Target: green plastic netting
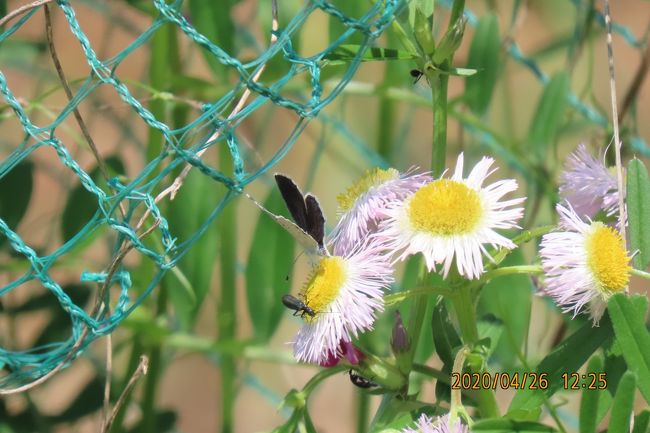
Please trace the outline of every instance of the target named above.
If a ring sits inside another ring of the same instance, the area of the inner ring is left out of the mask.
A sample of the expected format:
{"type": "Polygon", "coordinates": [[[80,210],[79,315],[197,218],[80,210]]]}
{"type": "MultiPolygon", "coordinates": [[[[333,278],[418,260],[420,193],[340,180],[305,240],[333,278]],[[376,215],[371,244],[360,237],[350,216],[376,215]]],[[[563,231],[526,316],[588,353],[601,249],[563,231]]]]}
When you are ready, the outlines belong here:
{"type": "MultiPolygon", "coordinates": [[[[10,153],[0,164],[0,180],[37,150],[44,147],[53,149],[64,166],[76,175],[85,189],[96,197],[97,209],[93,217],[75,236],[47,255],[40,255],[16,233],[15,229],[0,218],[0,235],[6,237],[14,254],[24,257],[30,263],[28,271],[0,289],[0,297],[26,283],[36,281],[54,295],[71,320],[73,329],[70,339],[24,351],[11,351],[0,348],[0,361],[6,373],[0,380],[0,388],[20,386],[51,374],[71,362],[94,340],[112,332],[144,299],[158,284],[165,273],[176,265],[232,198],[238,195],[245,186],[270,169],[288,152],[309,120],[336,97],[353,76],[365,51],[392,21],[398,9],[398,0],[383,0],[370,5],[364,16],[350,18],[330,3],[320,0],[312,0],[289,22],[273,33],[277,41],[251,61],[244,62],[230,55],[198,31],[180,12],[180,2],[168,4],[161,0],[152,1],[158,14],[151,26],[118,54],[108,59],[99,58],[75,14],[75,9],[67,0],[57,0],[56,5],[64,14],[71,32],[79,43],[91,72],[69,103],[56,114],[56,119],[49,124],[35,124],[18,97],[12,91],[4,74],[0,70],[0,92],[24,131],[23,141],[12,144],[10,153]],[[156,118],[120,78],[117,67],[140,46],[148,44],[161,26],[175,25],[190,41],[210,53],[210,57],[240,78],[224,96],[203,105],[200,115],[182,128],[173,129],[156,118]],[[148,127],[159,132],[164,141],[161,152],[151,159],[138,175],[132,178],[114,177],[104,187],[82,169],[71,153],[58,128],[83,101],[99,90],[109,87],[148,127]],[[74,303],[50,272],[60,258],[99,229],[112,231],[116,238],[113,262],[128,250],[135,250],[155,264],[157,271],[139,297],[131,294],[131,277],[125,266],[109,264],[103,272],[86,272],[79,275],[79,281],[98,283],[97,300],[106,300],[112,285],[120,288],[119,298],[108,311],[99,301],[89,313],[74,303]],[[156,201],[156,197],[169,186],[180,168],[192,166],[227,189],[227,193],[195,234],[182,242],[177,241],[174,231],[156,201]],[[238,129],[244,120],[265,104],[272,104],[295,112],[297,120],[294,128],[272,156],[259,167],[246,164],[238,129]],[[307,57],[302,56],[292,48],[292,37],[317,10],[341,21],[347,30],[325,49],[307,57]],[[325,92],[321,84],[321,68],[324,57],[353,36],[362,47],[332,91],[325,92]],[[200,153],[215,146],[227,146],[233,175],[229,175],[201,160],[200,153]],[[258,81],[253,77],[272,59],[285,65],[284,75],[272,81],[258,81]],[[283,89],[293,78],[301,74],[307,77],[311,90],[306,98],[294,97],[283,89]],[[156,231],[162,246],[156,249],[142,240],[146,231],[156,231]],[[252,92],[241,110],[233,109],[246,90],[252,92]]],[[[43,8],[35,8],[0,33],[1,44],[43,8]]]]}

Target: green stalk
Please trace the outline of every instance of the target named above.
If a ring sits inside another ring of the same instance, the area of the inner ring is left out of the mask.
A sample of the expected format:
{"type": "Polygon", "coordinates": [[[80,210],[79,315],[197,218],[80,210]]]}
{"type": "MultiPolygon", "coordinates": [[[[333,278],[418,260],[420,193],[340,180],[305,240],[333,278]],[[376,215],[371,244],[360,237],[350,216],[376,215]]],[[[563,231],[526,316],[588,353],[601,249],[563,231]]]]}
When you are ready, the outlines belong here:
{"type": "MultiPolygon", "coordinates": [[[[461,331],[463,340],[465,344],[471,347],[478,342],[479,338],[477,325],[476,306],[471,294],[471,286],[466,285],[462,287],[458,288],[457,292],[450,298],[454,307],[461,331]]],[[[481,389],[477,392],[478,408],[484,418],[500,417],[500,413],[494,392],[490,389],[481,389]]]]}
{"type": "Polygon", "coordinates": [[[364,392],[357,392],[357,433],[366,433],[368,430],[368,422],[369,400],[369,395],[364,392]]]}
{"type": "MultiPolygon", "coordinates": [[[[149,354],[149,367],[144,386],[142,402],[142,408],[143,418],[141,430],[144,433],[156,433],[158,429],[156,424],[157,420],[155,407],[156,397],[159,382],[162,371],[162,347],[157,343],[151,350],[149,354]]],[[[167,307],[167,290],[164,284],[161,284],[156,308],[157,312],[156,316],[164,315],[167,307]]]]}
{"type": "Polygon", "coordinates": [[[433,131],[432,160],[431,164],[432,174],[434,178],[439,177],[444,172],[446,164],[447,119],[447,102],[448,76],[431,71],[427,71],[427,78],[431,84],[433,105],[433,131]]]}
{"type": "MultiPolygon", "coordinates": [[[[235,339],[236,321],[236,267],[237,243],[236,209],[235,202],[231,202],[224,209],[219,218],[220,242],[220,270],[221,278],[220,297],[217,310],[218,341],[231,340],[235,339]]],[[[235,357],[225,354],[221,359],[221,388],[222,404],[221,411],[222,433],[231,433],[233,429],[234,404],[236,396],[235,381],[236,372],[235,357]]],[[[232,172],[230,154],[226,146],[222,146],[220,152],[220,168],[225,173],[232,172]]]]}

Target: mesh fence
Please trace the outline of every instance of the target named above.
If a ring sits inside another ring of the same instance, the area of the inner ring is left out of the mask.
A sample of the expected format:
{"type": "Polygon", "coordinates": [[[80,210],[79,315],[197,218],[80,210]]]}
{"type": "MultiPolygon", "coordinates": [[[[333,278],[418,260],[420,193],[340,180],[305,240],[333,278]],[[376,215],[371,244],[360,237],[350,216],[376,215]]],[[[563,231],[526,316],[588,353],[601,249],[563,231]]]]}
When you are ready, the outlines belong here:
{"type": "MultiPolygon", "coordinates": [[[[165,273],[176,265],[223,209],[245,186],[270,169],[288,152],[308,122],[339,94],[354,74],[366,50],[395,17],[398,5],[396,0],[380,1],[370,5],[363,16],[351,18],[327,1],[311,1],[285,25],[274,30],[270,47],[250,61],[243,61],[233,56],[199,32],[179,10],[180,3],[168,4],[159,0],[152,1],[157,15],[150,27],[115,56],[105,59],[99,57],[75,14],[75,7],[65,0],[60,0],[48,7],[58,7],[65,17],[70,30],[82,50],[91,72],[50,124],[37,124],[33,122],[19,97],[13,93],[4,74],[0,70],[0,93],[24,131],[23,141],[12,145],[11,152],[0,164],[0,179],[7,175],[41,147],[53,149],[61,163],[78,178],[84,188],[96,198],[96,213],[79,232],[53,252],[42,256],[16,233],[16,229],[0,218],[0,235],[6,237],[14,254],[24,257],[29,263],[28,271],[0,289],[0,297],[29,282],[37,282],[54,295],[70,318],[73,327],[71,337],[62,342],[40,346],[27,351],[11,351],[0,348],[0,360],[7,374],[0,379],[0,387],[6,389],[49,376],[72,361],[94,340],[109,333],[142,302],[157,285],[165,273]],[[235,74],[239,78],[223,96],[202,105],[200,115],[182,128],[173,129],[157,118],[120,78],[117,67],[139,47],[150,43],[156,32],[165,25],[173,25],[190,41],[209,53],[209,61],[216,62],[231,75],[235,74]],[[152,157],[138,175],[130,178],[114,177],[105,184],[98,182],[75,160],[60,133],[60,125],[92,94],[108,87],[151,129],[159,132],[162,142],[161,151],[152,157]],[[84,272],[79,277],[80,281],[97,283],[99,288],[96,305],[89,311],[76,304],[50,272],[60,258],[100,229],[111,231],[115,236],[114,255],[104,272],[84,272]],[[160,205],[163,198],[173,195],[181,186],[190,168],[194,168],[228,189],[223,198],[193,235],[179,243],[160,205]],[[242,122],[266,103],[295,112],[295,127],[267,161],[255,165],[247,164],[239,131],[242,122]],[[294,51],[291,38],[317,10],[339,20],[346,30],[325,49],[306,57],[294,51]],[[327,93],[321,85],[321,68],[327,55],[353,37],[361,47],[336,85],[327,93]],[[134,250],[155,264],[157,271],[139,296],[133,296],[130,272],[122,264],[123,257],[134,250]],[[214,147],[227,148],[229,170],[209,165],[200,155],[214,147]],[[298,75],[310,82],[310,90],[304,99],[284,90],[298,75]],[[283,64],[283,75],[273,80],[259,80],[264,67],[271,61],[283,64]],[[109,293],[113,287],[119,288],[119,295],[114,302],[109,302],[109,293]],[[160,241],[158,245],[145,241],[153,232],[160,241]]],[[[32,9],[0,33],[0,45],[42,10],[43,6],[32,9]]]]}

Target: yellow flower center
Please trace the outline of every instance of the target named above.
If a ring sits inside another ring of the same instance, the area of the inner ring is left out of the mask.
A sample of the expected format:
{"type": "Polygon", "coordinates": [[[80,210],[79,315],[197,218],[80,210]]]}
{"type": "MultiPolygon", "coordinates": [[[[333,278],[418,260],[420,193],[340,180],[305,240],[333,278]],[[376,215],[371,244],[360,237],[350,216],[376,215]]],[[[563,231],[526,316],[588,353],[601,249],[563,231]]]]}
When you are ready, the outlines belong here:
{"type": "Polygon", "coordinates": [[[629,282],[629,272],[631,268],[629,264],[630,259],[623,245],[623,239],[618,231],[599,222],[594,222],[592,225],[592,231],[586,240],[587,260],[587,264],[598,284],[600,289],[608,294],[616,293],[625,289],[629,282]]]}
{"type": "Polygon", "coordinates": [[[346,212],[352,209],[359,197],[368,192],[371,188],[376,187],[388,181],[397,179],[399,177],[399,173],[396,169],[390,168],[385,170],[378,168],[367,170],[364,176],[356,182],[345,191],[337,196],[340,212],[346,212]]]}
{"type": "Polygon", "coordinates": [[[412,227],[419,231],[425,231],[434,235],[443,236],[460,235],[468,233],[475,229],[483,214],[483,207],[478,192],[470,188],[463,183],[447,179],[438,179],[422,187],[411,197],[408,208],[408,214],[412,227]]]}
{"type": "Polygon", "coordinates": [[[311,277],[303,289],[302,296],[304,303],[314,311],[317,315],[313,318],[305,316],[308,321],[316,319],[319,313],[326,311],[328,306],[335,300],[346,278],[346,261],[341,257],[337,256],[323,257],[313,270],[311,277]]]}

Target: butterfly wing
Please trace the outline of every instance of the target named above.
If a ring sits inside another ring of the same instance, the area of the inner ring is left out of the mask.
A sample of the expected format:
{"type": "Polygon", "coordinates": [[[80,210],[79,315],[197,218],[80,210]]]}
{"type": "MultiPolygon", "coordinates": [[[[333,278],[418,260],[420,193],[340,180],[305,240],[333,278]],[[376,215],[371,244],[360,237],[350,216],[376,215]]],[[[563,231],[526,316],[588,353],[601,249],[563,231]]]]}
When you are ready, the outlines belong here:
{"type": "Polygon", "coordinates": [[[308,194],[305,198],[307,220],[306,231],[317,243],[320,248],[324,248],[324,233],[325,219],[321,208],[318,201],[315,196],[308,194]]]}
{"type": "Polygon", "coordinates": [[[308,232],[308,222],[307,224],[308,217],[305,199],[302,193],[293,180],[288,177],[281,174],[275,174],[275,179],[284,201],[294,221],[303,231],[308,232]]]}
{"type": "Polygon", "coordinates": [[[261,204],[251,197],[250,195],[246,194],[246,195],[256,206],[270,217],[292,235],[309,254],[317,254],[320,250],[320,246],[316,240],[309,234],[292,221],[282,216],[275,214],[267,209],[261,204]]]}

